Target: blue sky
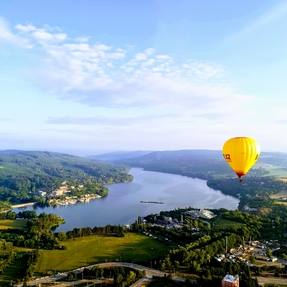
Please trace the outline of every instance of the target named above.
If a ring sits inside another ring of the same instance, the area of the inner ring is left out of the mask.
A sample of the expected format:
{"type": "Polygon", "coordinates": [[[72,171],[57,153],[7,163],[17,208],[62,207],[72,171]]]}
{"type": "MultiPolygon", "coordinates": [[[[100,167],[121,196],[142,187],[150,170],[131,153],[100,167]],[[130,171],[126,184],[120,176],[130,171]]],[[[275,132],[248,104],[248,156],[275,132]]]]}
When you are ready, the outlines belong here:
{"type": "Polygon", "coordinates": [[[176,1],[166,0],[156,1],[108,0],[56,1],[13,0],[0,2],[0,80],[1,102],[0,127],[0,149],[7,148],[53,150],[88,154],[116,150],[190,149],[195,148],[219,149],[228,137],[245,135],[257,138],[263,150],[287,151],[286,125],[287,121],[286,105],[287,29],[287,2],[268,0],[240,1],[214,0],[194,1],[188,0],[176,1]]]}

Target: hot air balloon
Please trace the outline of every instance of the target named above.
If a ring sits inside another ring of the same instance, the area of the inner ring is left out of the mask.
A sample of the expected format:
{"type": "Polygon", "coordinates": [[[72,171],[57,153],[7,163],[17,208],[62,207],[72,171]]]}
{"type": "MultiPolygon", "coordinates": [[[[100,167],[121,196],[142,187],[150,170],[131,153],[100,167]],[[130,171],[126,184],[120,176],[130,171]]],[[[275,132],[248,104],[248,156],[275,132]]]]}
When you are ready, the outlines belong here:
{"type": "Polygon", "coordinates": [[[256,162],[260,154],[260,150],[256,140],[250,137],[236,137],[230,139],[226,141],[223,147],[223,156],[226,161],[232,169],[238,176],[241,182],[242,180],[242,176],[246,175],[248,172],[256,162]]]}

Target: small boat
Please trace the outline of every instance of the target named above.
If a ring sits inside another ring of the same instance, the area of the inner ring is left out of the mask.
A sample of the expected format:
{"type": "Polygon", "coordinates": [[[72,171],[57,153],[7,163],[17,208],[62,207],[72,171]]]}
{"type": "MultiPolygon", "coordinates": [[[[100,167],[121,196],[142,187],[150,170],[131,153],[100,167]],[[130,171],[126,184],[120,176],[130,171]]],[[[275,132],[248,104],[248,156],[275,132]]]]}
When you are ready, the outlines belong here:
{"type": "Polygon", "coordinates": [[[163,202],[155,201],[140,201],[140,203],[146,203],[159,204],[165,204],[163,202]]]}

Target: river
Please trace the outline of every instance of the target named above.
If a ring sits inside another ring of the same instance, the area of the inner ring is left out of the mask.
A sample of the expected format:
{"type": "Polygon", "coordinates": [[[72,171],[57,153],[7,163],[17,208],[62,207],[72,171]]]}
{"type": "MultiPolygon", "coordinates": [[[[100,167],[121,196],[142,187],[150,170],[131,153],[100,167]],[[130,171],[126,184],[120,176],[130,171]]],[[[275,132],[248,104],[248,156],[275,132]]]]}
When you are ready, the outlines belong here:
{"type": "MultiPolygon", "coordinates": [[[[109,224],[128,224],[133,222],[139,216],[144,216],[153,213],[157,213],[163,210],[169,210],[180,207],[209,208],[217,208],[236,209],[240,201],[233,197],[226,195],[219,191],[208,187],[205,180],[178,175],[158,172],[146,171],[139,168],[132,168],[130,172],[134,177],[134,181],[127,183],[113,184],[109,186],[109,193],[107,197],[86,203],[81,203],[74,205],[54,207],[36,208],[37,213],[45,212],[58,214],[65,219],[65,223],[58,228],[57,231],[65,231],[70,230],[76,227],[97,226],[101,226],[109,224]],[[161,202],[164,204],[148,203],[141,203],[141,201],[146,201],[161,202]]],[[[33,209],[33,207],[29,207],[24,210],[33,209]]],[[[23,210],[22,208],[15,211],[23,210]]]]}

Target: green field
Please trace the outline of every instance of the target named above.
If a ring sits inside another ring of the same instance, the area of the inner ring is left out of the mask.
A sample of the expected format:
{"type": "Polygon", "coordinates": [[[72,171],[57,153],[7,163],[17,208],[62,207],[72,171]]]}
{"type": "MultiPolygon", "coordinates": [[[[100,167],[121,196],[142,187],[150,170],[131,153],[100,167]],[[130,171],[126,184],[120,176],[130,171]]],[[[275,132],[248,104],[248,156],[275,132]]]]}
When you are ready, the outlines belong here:
{"type": "Polygon", "coordinates": [[[67,250],[40,250],[40,258],[36,267],[36,272],[43,273],[49,271],[64,271],[73,269],[95,263],[100,262],[119,260],[120,261],[127,261],[140,262],[163,256],[169,248],[167,246],[153,239],[143,235],[132,233],[128,233],[123,237],[97,236],[97,235],[74,239],[69,240],[62,242],[66,249],[67,250]]]}
{"type": "Polygon", "coordinates": [[[15,229],[24,229],[27,221],[19,219],[15,220],[2,219],[4,220],[0,220],[0,230],[15,229]]]}

